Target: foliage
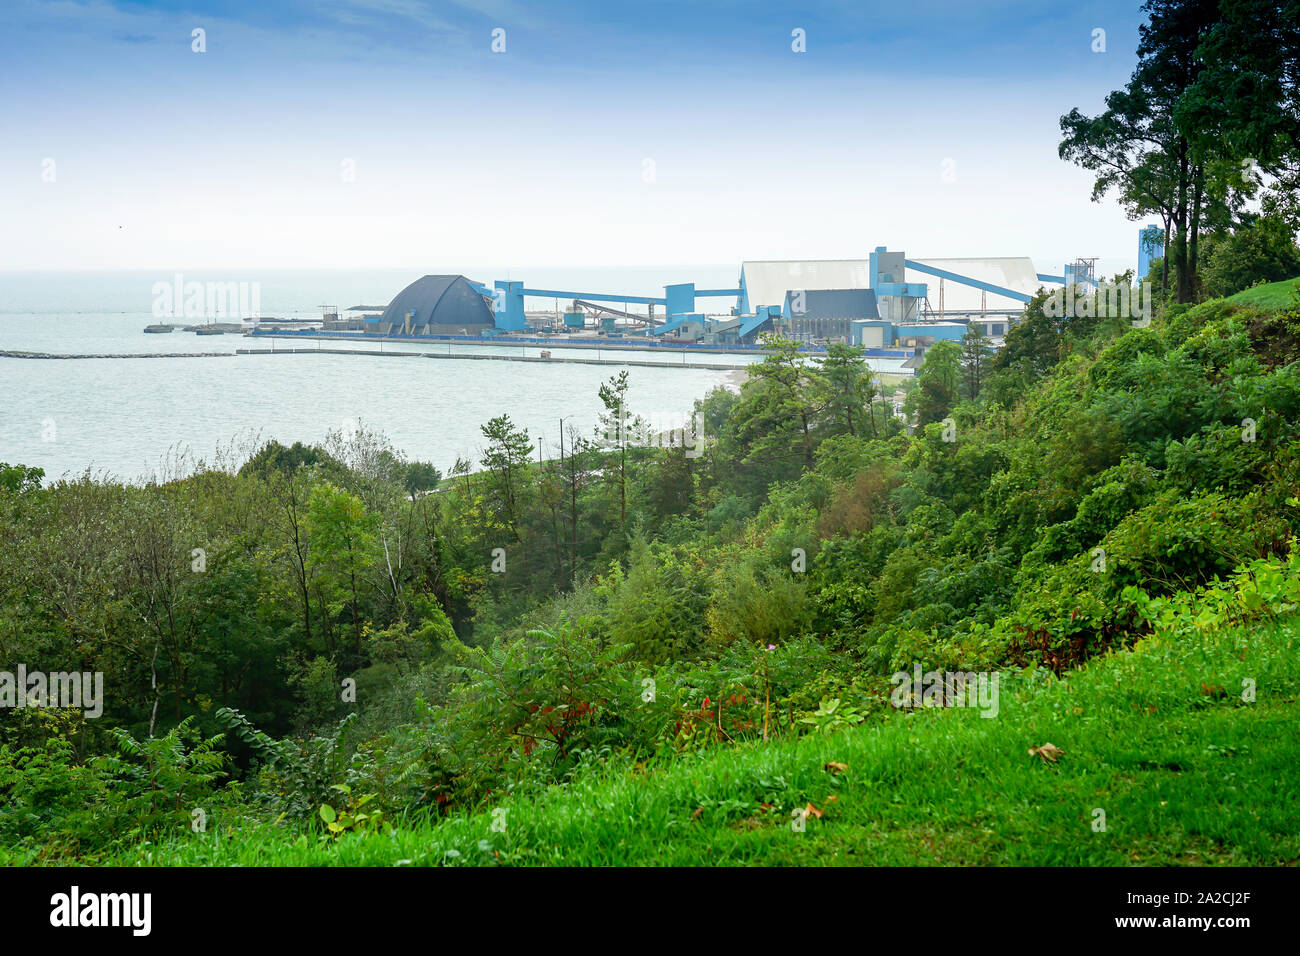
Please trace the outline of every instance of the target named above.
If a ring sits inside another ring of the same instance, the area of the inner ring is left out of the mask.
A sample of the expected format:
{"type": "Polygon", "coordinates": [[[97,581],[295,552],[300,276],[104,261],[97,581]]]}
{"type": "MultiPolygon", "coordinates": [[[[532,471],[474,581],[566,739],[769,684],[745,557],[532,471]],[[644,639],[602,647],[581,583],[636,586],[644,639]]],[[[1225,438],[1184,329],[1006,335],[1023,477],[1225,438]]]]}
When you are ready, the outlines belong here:
{"type": "Polygon", "coordinates": [[[908,394],[905,411],[915,411],[917,424],[922,425],[940,421],[947,417],[959,400],[962,377],[962,349],[954,342],[938,341],[927,350],[919,375],[919,387],[908,394]]]}
{"type": "Polygon", "coordinates": [[[830,734],[840,730],[854,726],[862,721],[863,715],[853,706],[845,703],[838,698],[822,698],[817,710],[800,719],[801,723],[810,724],[819,734],[830,734]]]}
{"type": "Polygon", "coordinates": [[[1213,297],[1228,296],[1256,285],[1286,280],[1300,274],[1300,249],[1295,240],[1295,226],[1276,216],[1262,216],[1239,227],[1226,236],[1213,237],[1207,242],[1208,252],[1202,277],[1204,293],[1213,297]]]}
{"type": "Polygon", "coordinates": [[[322,838],[336,840],[346,834],[362,834],[372,832],[382,832],[387,824],[382,810],[365,810],[375,798],[376,794],[354,795],[349,784],[337,784],[330,787],[340,795],[334,801],[342,806],[336,807],[330,803],[322,803],[317,813],[326,828],[322,838]]]}

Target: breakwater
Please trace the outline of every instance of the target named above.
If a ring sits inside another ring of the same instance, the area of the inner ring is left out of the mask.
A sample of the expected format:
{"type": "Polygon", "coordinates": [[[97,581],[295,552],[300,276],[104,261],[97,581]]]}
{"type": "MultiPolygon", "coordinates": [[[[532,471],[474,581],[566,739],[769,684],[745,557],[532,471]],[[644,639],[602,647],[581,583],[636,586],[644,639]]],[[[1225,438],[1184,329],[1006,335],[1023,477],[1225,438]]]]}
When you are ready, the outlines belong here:
{"type": "Polygon", "coordinates": [[[264,354],[268,355],[309,354],[342,354],[387,357],[422,358],[464,360],[509,361],[546,364],[571,364],[637,366],[642,367],[700,369],[720,371],[733,371],[748,368],[745,364],[728,364],[673,361],[662,361],[565,357],[551,357],[499,354],[432,353],[392,351],[387,352],[365,349],[277,348],[273,349],[238,349],[236,353],[241,355],[264,354]]]}
{"type": "Polygon", "coordinates": [[[162,353],[58,353],[0,350],[0,358],[32,359],[43,360],[106,359],[175,358],[200,358],[233,357],[235,352],[184,352],[162,353]]]}

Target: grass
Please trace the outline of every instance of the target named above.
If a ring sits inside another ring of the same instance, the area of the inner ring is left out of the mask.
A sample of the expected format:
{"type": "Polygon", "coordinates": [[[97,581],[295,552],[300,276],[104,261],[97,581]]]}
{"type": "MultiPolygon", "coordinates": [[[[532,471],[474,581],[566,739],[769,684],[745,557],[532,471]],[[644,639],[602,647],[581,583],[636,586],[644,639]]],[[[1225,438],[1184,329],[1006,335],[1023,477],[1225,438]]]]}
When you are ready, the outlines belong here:
{"type": "Polygon", "coordinates": [[[1300,288],[1300,277],[1262,285],[1243,290],[1226,299],[1227,302],[1240,304],[1262,310],[1284,309],[1292,306],[1294,295],[1300,288]]]}
{"type": "MultiPolygon", "coordinates": [[[[411,817],[386,833],[349,835],[332,844],[285,826],[223,825],[217,812],[206,835],[186,835],[169,844],[126,847],[102,862],[117,865],[697,865],[967,865],[1295,864],[1300,858],[1300,738],[1300,617],[1177,640],[1159,634],[1059,679],[1029,671],[1004,675],[996,718],[961,709],[901,711],[878,723],[793,741],[745,745],[688,756],[654,771],[613,764],[537,796],[502,801],[503,817],[489,811],[435,821],[411,817]],[[1064,752],[1054,764],[1028,754],[1029,748],[1051,742],[1064,752]],[[821,812],[796,833],[791,813],[812,803],[821,812]],[[1245,678],[1256,682],[1257,700],[1240,699],[1245,678]],[[1105,812],[1105,832],[1093,830],[1097,809],[1105,812]]],[[[0,850],[0,864],[32,862],[20,850],[0,850]]]]}

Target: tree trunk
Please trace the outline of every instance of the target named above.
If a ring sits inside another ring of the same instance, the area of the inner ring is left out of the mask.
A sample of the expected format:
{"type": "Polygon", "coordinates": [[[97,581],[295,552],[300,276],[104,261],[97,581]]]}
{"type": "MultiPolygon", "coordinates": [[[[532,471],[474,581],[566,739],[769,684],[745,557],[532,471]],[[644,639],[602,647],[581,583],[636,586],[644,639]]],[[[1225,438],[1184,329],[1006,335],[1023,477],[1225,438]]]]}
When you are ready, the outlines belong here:
{"type": "Polygon", "coordinates": [[[1166,299],[1168,291],[1169,251],[1169,236],[1171,221],[1171,216],[1166,213],[1162,215],[1164,231],[1162,238],[1161,265],[1161,285],[1160,296],[1162,303],[1166,299]]]}
{"type": "Polygon", "coordinates": [[[1198,255],[1198,244],[1204,186],[1203,177],[1203,168],[1199,164],[1192,169],[1194,178],[1192,212],[1189,230],[1189,252],[1188,269],[1191,295],[1193,299],[1199,298],[1198,255]]]}
{"type": "Polygon", "coordinates": [[[1175,220],[1177,227],[1177,241],[1175,247],[1175,261],[1177,288],[1177,302],[1185,303],[1191,300],[1191,285],[1188,273],[1187,198],[1189,174],[1188,149],[1185,140],[1180,138],[1178,154],[1178,203],[1175,215],[1175,220]]]}

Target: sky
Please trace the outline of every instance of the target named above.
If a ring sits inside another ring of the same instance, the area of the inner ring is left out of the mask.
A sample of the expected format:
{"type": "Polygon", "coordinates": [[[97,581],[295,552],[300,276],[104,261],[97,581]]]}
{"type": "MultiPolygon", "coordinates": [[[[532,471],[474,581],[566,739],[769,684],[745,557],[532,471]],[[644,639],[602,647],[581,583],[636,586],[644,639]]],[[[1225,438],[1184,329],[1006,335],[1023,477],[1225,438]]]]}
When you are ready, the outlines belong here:
{"type": "Polygon", "coordinates": [[[408,268],[422,275],[482,262],[505,268],[737,264],[749,258],[862,258],[881,244],[915,258],[1029,255],[1045,273],[1078,256],[1100,257],[1105,274],[1135,265],[1138,228],[1114,201],[1091,202],[1091,174],[1058,159],[1059,117],[1075,106],[1093,114],[1133,70],[1140,12],[1138,2],[1077,2],[1065,7],[1034,0],[774,2],[519,2],[515,0],[244,0],[205,3],[5,0],[0,9],[0,236],[0,270],[408,268]]]}

